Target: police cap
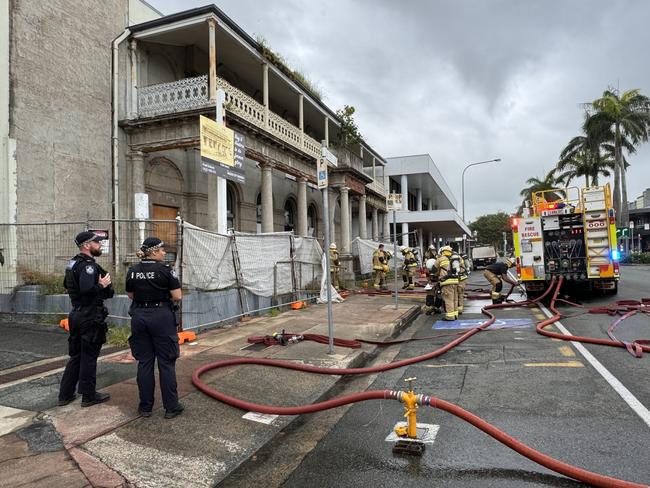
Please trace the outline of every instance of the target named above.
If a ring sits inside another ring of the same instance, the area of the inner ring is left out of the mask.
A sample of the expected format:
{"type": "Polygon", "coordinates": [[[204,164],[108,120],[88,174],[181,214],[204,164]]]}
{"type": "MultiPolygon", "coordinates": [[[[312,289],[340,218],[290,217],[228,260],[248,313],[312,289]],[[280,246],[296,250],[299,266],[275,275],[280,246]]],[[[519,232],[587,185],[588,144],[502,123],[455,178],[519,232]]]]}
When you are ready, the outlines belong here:
{"type": "Polygon", "coordinates": [[[162,247],[164,247],[164,242],[160,239],[156,237],[147,237],[143,242],[140,248],[143,251],[151,250],[156,249],[162,247]]]}
{"type": "Polygon", "coordinates": [[[85,231],[78,234],[77,235],[74,240],[76,245],[79,247],[88,242],[99,242],[107,239],[103,236],[101,236],[89,231],[85,231]]]}

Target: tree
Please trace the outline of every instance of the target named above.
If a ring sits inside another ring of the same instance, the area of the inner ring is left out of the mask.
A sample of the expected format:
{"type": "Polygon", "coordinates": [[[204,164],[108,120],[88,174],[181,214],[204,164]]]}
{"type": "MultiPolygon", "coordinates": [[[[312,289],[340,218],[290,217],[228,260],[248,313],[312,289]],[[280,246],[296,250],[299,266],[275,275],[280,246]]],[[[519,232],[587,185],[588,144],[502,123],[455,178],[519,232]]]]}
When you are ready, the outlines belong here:
{"type": "Polygon", "coordinates": [[[475,221],[469,224],[470,229],[475,232],[478,243],[489,245],[493,245],[497,249],[501,249],[503,241],[503,232],[505,232],[510,246],[512,242],[512,233],[511,229],[510,216],[504,212],[500,212],[495,214],[489,214],[478,217],[475,221]]]}
{"type": "Polygon", "coordinates": [[[532,203],[533,199],[533,194],[535,193],[544,191],[544,198],[548,201],[554,201],[562,199],[564,194],[563,190],[551,191],[548,190],[556,190],[558,181],[555,176],[555,168],[554,170],[549,171],[545,177],[540,179],[536,177],[529,178],[526,182],[529,186],[521,190],[520,194],[523,198],[522,204],[518,213],[525,207],[527,201],[532,203]]]}
{"type": "Polygon", "coordinates": [[[585,177],[585,187],[597,186],[601,175],[608,177],[611,175],[610,170],[614,170],[614,159],[610,156],[605,147],[600,146],[607,146],[587,136],[575,136],[567,145],[560,154],[560,159],[555,170],[560,173],[555,179],[557,183],[561,183],[567,186],[574,178],[585,177]]]}
{"type": "Polygon", "coordinates": [[[634,148],[643,142],[647,142],[650,129],[650,99],[640,93],[639,89],[625,91],[620,97],[617,90],[609,89],[604,91],[602,97],[592,102],[590,112],[585,121],[583,128],[588,137],[604,142],[612,142],[614,146],[614,157],[615,161],[613,197],[618,226],[626,225],[629,219],[626,180],[626,170],[623,153],[624,148],[630,154],[634,152],[634,148]]]}
{"type": "Polygon", "coordinates": [[[346,105],[341,109],[337,110],[336,113],[340,121],[340,133],[339,138],[341,147],[349,147],[362,141],[362,137],[354,119],[355,107],[346,105]]]}

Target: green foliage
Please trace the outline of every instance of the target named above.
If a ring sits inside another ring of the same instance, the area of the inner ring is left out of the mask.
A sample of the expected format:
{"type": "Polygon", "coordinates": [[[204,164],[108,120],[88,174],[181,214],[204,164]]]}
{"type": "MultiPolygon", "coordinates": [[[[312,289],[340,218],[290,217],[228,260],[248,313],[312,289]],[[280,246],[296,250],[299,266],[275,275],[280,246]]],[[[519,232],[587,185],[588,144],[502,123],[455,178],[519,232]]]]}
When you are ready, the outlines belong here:
{"type": "Polygon", "coordinates": [[[495,214],[489,214],[478,217],[475,221],[469,224],[470,229],[476,232],[478,244],[493,245],[495,249],[499,249],[503,247],[503,232],[506,232],[506,238],[510,247],[512,240],[512,233],[510,220],[510,216],[504,212],[500,212],[495,214]]]}
{"type": "Polygon", "coordinates": [[[269,313],[269,314],[271,317],[275,317],[281,314],[281,312],[279,308],[272,308],[269,313]]]}
{"type": "Polygon", "coordinates": [[[353,106],[345,105],[343,109],[339,109],[336,113],[341,123],[340,128],[340,143],[341,147],[347,147],[362,142],[362,137],[354,119],[355,107],[353,106]]]}
{"type": "Polygon", "coordinates": [[[63,294],[67,293],[63,285],[63,275],[56,273],[44,273],[25,268],[20,268],[19,272],[23,282],[26,285],[40,285],[42,294],[46,295],[63,294]]]}
{"type": "Polygon", "coordinates": [[[544,197],[547,201],[554,201],[563,198],[564,192],[560,190],[555,192],[547,191],[555,189],[560,182],[555,178],[555,168],[546,174],[544,178],[539,178],[535,177],[529,178],[526,182],[529,186],[521,190],[520,194],[523,198],[522,204],[519,208],[518,215],[521,215],[522,209],[528,201],[532,204],[533,194],[544,191],[545,192],[544,197]]]}
{"type": "Polygon", "coordinates": [[[270,48],[267,40],[262,36],[259,35],[255,37],[258,44],[258,49],[262,56],[272,63],[291,79],[301,85],[312,95],[318,100],[322,100],[323,96],[321,90],[317,87],[316,83],[309,79],[307,75],[301,72],[300,70],[292,69],[289,64],[283,56],[270,48]]]}
{"type": "Polygon", "coordinates": [[[107,340],[108,344],[118,346],[128,346],[128,339],[130,335],[130,327],[126,326],[109,325],[108,336],[107,340]]]}
{"type": "Polygon", "coordinates": [[[620,261],[624,263],[641,264],[650,264],[650,253],[634,252],[635,253],[630,253],[620,261]]]}

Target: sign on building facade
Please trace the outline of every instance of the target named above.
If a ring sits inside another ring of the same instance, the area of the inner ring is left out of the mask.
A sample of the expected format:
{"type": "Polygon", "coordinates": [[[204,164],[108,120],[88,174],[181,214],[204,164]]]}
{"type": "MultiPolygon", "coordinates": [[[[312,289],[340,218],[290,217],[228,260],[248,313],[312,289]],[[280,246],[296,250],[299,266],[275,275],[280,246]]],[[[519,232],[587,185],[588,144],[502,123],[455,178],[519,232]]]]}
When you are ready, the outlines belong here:
{"type": "Polygon", "coordinates": [[[200,116],[200,138],[201,172],[212,174],[239,183],[245,183],[245,172],[244,168],[245,152],[245,140],[244,136],[204,116],[200,116]]]}

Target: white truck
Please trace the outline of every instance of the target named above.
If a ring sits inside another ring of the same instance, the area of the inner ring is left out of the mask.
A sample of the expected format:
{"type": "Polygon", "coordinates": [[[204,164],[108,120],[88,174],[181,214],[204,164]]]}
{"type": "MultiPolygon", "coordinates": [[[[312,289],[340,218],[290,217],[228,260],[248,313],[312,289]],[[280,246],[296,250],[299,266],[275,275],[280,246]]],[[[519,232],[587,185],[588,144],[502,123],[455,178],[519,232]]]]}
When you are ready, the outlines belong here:
{"type": "Polygon", "coordinates": [[[480,267],[484,267],[488,265],[496,262],[497,258],[497,253],[494,246],[480,246],[472,248],[471,253],[472,265],[474,269],[478,269],[480,267]]]}

